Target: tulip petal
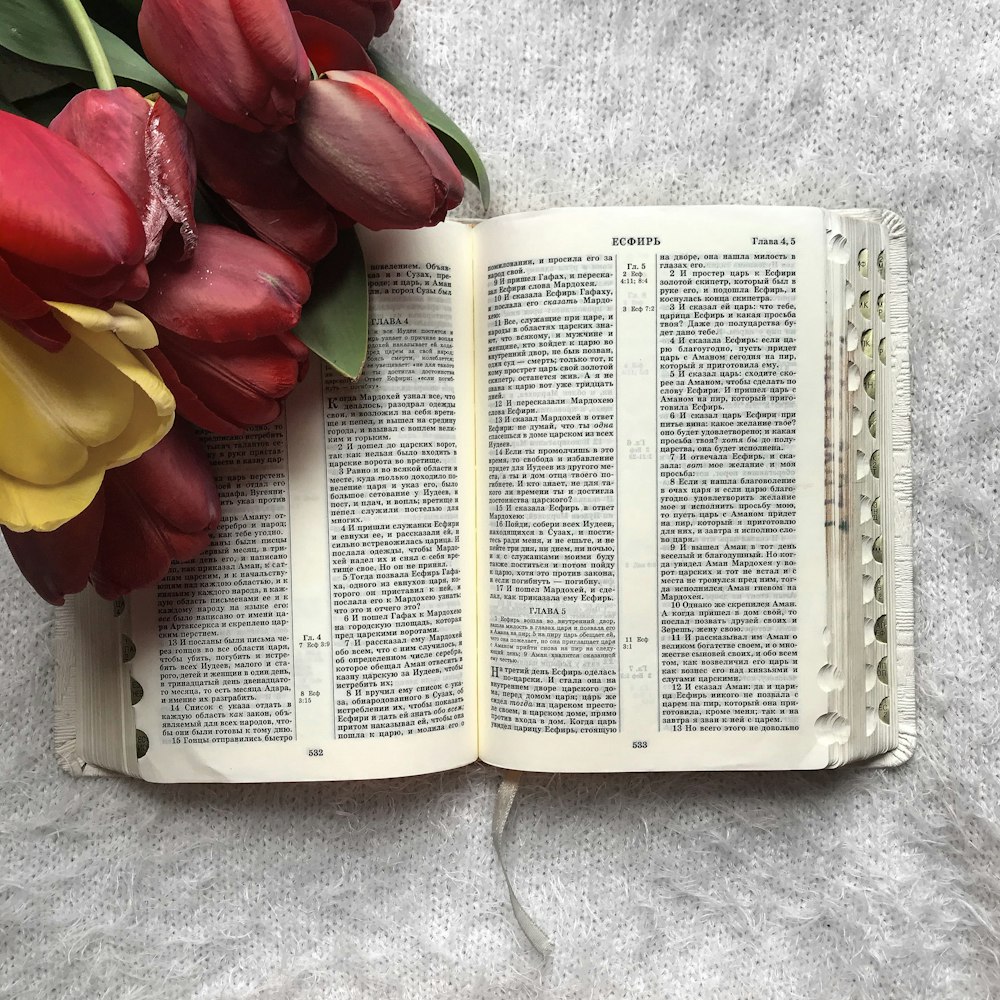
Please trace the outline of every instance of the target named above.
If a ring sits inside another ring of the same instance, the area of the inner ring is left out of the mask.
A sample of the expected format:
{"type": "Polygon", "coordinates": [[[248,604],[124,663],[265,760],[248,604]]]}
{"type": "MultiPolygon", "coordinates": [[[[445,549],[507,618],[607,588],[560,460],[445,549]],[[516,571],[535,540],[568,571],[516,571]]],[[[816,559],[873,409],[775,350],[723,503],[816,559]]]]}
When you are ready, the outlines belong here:
{"type": "Polygon", "coordinates": [[[80,472],[62,482],[56,487],[42,486],[12,477],[0,468],[0,523],[15,532],[32,530],[51,531],[75,517],[91,503],[99,490],[106,468],[96,459],[92,459],[80,472]]]}
{"type": "Polygon", "coordinates": [[[45,301],[20,279],[14,275],[6,261],[0,256],[0,312],[7,317],[21,319],[31,319],[47,314],[49,308],[45,301]]]}
{"type": "Polygon", "coordinates": [[[68,335],[50,316],[48,303],[14,275],[5,261],[0,256],[0,317],[4,317],[10,325],[39,345],[51,351],[60,349],[68,340],[68,335]]]}
{"type": "Polygon", "coordinates": [[[197,242],[197,229],[194,206],[195,172],[195,158],[189,132],[173,108],[162,97],[158,97],[151,107],[146,134],[146,153],[152,186],[159,201],[169,218],[179,226],[184,246],[184,258],[190,256],[197,242]]]}
{"type": "Polygon", "coordinates": [[[145,135],[150,107],[143,97],[129,87],[110,90],[88,89],[74,96],[49,125],[50,131],[66,139],[104,169],[128,196],[143,220],[148,242],[150,230],[145,225],[145,217],[149,210],[150,196],[149,175],[144,151],[145,135]]]}
{"type": "Polygon", "coordinates": [[[323,203],[295,171],[288,158],[286,133],[282,132],[251,133],[215,118],[193,101],[190,100],[185,121],[193,136],[200,178],[226,199],[260,207],[295,207],[305,198],[312,198],[318,205],[323,203]]]}
{"type": "Polygon", "coordinates": [[[0,323],[0,425],[17,431],[0,436],[0,522],[15,530],[52,530],[81,512],[94,498],[107,468],[132,461],[162,438],[173,424],[174,399],[146,355],[129,350],[110,332],[88,330],[63,316],[61,321],[72,328],[73,337],[61,351],[52,354],[0,323]]]}
{"type": "MultiPolygon", "coordinates": [[[[88,278],[98,278],[120,269],[120,282],[127,279],[131,269],[142,262],[145,239],[140,221],[134,207],[117,183],[97,164],[66,139],[33,122],[0,111],[3,138],[0,147],[0,171],[4,180],[0,190],[0,217],[4,218],[0,238],[0,250],[15,274],[25,280],[14,260],[32,262],[43,269],[88,278]]],[[[42,293],[45,298],[58,297],[42,293]]]]}
{"type": "Polygon", "coordinates": [[[103,493],[99,491],[93,501],[78,515],[53,531],[37,531],[15,532],[3,527],[3,533],[9,549],[21,572],[42,598],[54,605],[63,605],[67,594],[79,592],[86,587],[97,555],[101,531],[104,524],[105,508],[103,493]]]}
{"type": "Polygon", "coordinates": [[[217,526],[221,511],[210,465],[198,440],[188,427],[179,423],[160,443],[135,462],[108,473],[104,491],[107,505],[106,522],[118,530],[104,532],[92,574],[95,590],[104,597],[112,598],[158,581],[168,570],[172,560],[193,558],[208,546],[210,532],[217,526]]]}
{"type": "Polygon", "coordinates": [[[121,435],[115,440],[95,449],[95,453],[108,469],[131,462],[147,451],[167,434],[174,422],[175,400],[145,352],[132,352],[111,335],[79,331],[76,335],[86,341],[93,351],[104,356],[135,384],[132,420],[121,435]]]}
{"type": "Polygon", "coordinates": [[[157,345],[157,336],[155,327],[146,316],[124,303],[116,303],[108,310],[72,303],[48,302],[56,314],[57,320],[62,317],[71,321],[70,329],[83,328],[93,331],[103,331],[112,333],[128,347],[139,349],[147,349],[157,345]]]}
{"type": "Polygon", "coordinates": [[[208,406],[190,389],[183,383],[177,371],[160,348],[155,348],[149,351],[150,358],[154,363],[164,381],[174,396],[178,414],[191,423],[212,433],[220,435],[240,435],[246,430],[245,425],[234,423],[225,419],[208,406]]]}
{"type": "Polygon", "coordinates": [[[174,403],[171,395],[162,382],[155,368],[143,352],[129,350],[111,331],[104,329],[89,329],[69,316],[56,312],[56,317],[64,327],[95,354],[101,357],[134,383],[149,400],[156,415],[166,423],[157,440],[169,430],[174,410],[174,403]]]}
{"type": "Polygon", "coordinates": [[[310,75],[306,56],[295,32],[285,0],[205,0],[197,5],[196,17],[185,0],[145,0],[138,14],[138,29],[143,48],[151,63],[182,86],[201,105],[216,117],[252,132],[284,127],[295,119],[295,103],[307,87],[310,75]]]}
{"type": "Polygon", "coordinates": [[[190,260],[180,263],[159,258],[151,264],[151,289],[143,301],[144,313],[159,326],[188,337],[214,342],[249,340],[295,326],[310,292],[309,276],[299,264],[286,255],[255,239],[222,227],[206,225],[200,228],[198,247],[190,260]]]}
{"type": "Polygon", "coordinates": [[[17,430],[0,435],[0,467],[10,476],[40,485],[53,485],[69,479],[86,467],[91,449],[112,441],[122,433],[132,416],[134,397],[133,382],[93,352],[81,339],[72,339],[59,353],[50,353],[6,328],[0,326],[0,426],[17,430]]]}
{"type": "Polygon", "coordinates": [[[318,17],[335,24],[349,32],[363,46],[367,47],[371,42],[376,32],[376,20],[370,5],[363,0],[288,0],[288,5],[292,10],[318,17]]]}
{"type": "Polygon", "coordinates": [[[325,256],[336,244],[337,224],[324,200],[299,177],[288,158],[286,136],[283,132],[251,133],[215,119],[194,102],[189,102],[186,122],[194,137],[200,178],[228,201],[233,209],[262,240],[310,265],[325,256]]]}
{"type": "Polygon", "coordinates": [[[154,257],[168,222],[173,221],[180,226],[186,250],[190,252],[196,239],[193,204],[194,159],[187,131],[175,111],[159,96],[151,103],[133,89],[121,87],[113,90],[86,90],[74,96],[50,124],[50,130],[68,140],[106,170],[129,197],[141,218],[146,237],[145,260],[154,257]]]}
{"type": "Polygon", "coordinates": [[[385,81],[370,73],[336,71],[312,82],[300,105],[298,122],[289,131],[289,156],[298,173],[331,205],[370,229],[417,228],[442,222],[447,210],[459,204],[464,189],[461,175],[436,136],[410,102],[385,81]]]}
{"type": "Polygon", "coordinates": [[[310,190],[310,197],[299,206],[288,208],[260,208],[229,201],[231,208],[241,217],[260,239],[307,265],[311,265],[326,257],[337,244],[338,226],[334,214],[318,195],[310,190]]]}
{"type": "Polygon", "coordinates": [[[400,0],[371,0],[376,23],[375,34],[379,36],[385,33],[391,25],[394,18],[395,11],[398,7],[400,0]]]}
{"type": "MultiPolygon", "coordinates": [[[[293,335],[285,333],[244,343],[207,344],[162,331],[160,355],[166,356],[178,380],[220,419],[240,431],[250,426],[267,424],[277,418],[281,411],[280,401],[297,385],[303,376],[309,353],[308,349],[293,335]]],[[[178,407],[183,416],[197,423],[201,423],[195,414],[186,412],[178,395],[178,407]]],[[[170,384],[168,374],[161,370],[165,381],[170,384]]]]}
{"type": "Polygon", "coordinates": [[[233,16],[251,50],[261,62],[265,69],[277,76],[286,73],[291,67],[293,79],[308,81],[310,77],[308,62],[303,49],[298,40],[287,4],[281,0],[229,0],[233,16]]]}
{"type": "Polygon", "coordinates": [[[375,66],[363,47],[353,35],[343,28],[322,18],[294,11],[292,15],[296,29],[310,61],[319,73],[331,70],[359,70],[376,73],[375,66]]]}
{"type": "Polygon", "coordinates": [[[126,267],[114,268],[104,275],[92,277],[82,277],[66,271],[59,271],[17,256],[8,252],[5,257],[11,269],[20,279],[45,300],[81,302],[103,306],[117,299],[134,300],[142,297],[148,288],[148,273],[144,263],[126,267]]]}
{"type": "Polygon", "coordinates": [[[58,351],[68,340],[68,335],[49,313],[47,315],[31,319],[21,320],[7,318],[6,322],[12,329],[16,330],[33,342],[51,352],[58,351]]]}

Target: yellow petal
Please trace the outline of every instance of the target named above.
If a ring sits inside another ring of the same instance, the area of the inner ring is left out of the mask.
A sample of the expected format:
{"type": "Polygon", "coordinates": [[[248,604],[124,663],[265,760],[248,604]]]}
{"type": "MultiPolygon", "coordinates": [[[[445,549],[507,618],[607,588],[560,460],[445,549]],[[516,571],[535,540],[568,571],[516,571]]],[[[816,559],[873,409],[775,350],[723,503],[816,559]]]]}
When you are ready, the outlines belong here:
{"type": "Polygon", "coordinates": [[[138,386],[153,403],[157,413],[164,417],[169,416],[171,424],[175,405],[174,398],[151,361],[142,351],[134,351],[127,348],[113,335],[89,331],[81,328],[77,333],[77,338],[84,343],[95,353],[102,357],[138,386]]]}
{"type": "Polygon", "coordinates": [[[127,427],[115,440],[97,449],[107,468],[118,467],[134,460],[162,439],[174,424],[175,400],[154,365],[142,351],[130,351],[111,334],[90,331],[80,328],[75,336],[132,381],[135,387],[132,417],[127,427]]]}
{"type": "Polygon", "coordinates": [[[84,468],[66,481],[54,486],[41,486],[11,477],[0,469],[0,522],[15,531],[37,530],[48,531],[53,530],[83,511],[93,499],[101,485],[105,471],[134,460],[158,442],[173,425],[173,412],[165,417],[158,412],[151,399],[135,387],[135,416],[122,435],[113,442],[91,451],[84,468]]]}
{"type": "Polygon", "coordinates": [[[92,500],[101,484],[105,470],[134,460],[158,442],[174,423],[174,399],[153,365],[143,352],[128,349],[110,331],[90,330],[74,321],[74,334],[62,351],[48,353],[0,322],[0,429],[0,522],[17,531],[54,529],[81,512],[92,500]]]}
{"type": "Polygon", "coordinates": [[[85,466],[89,449],[114,440],[125,430],[133,412],[133,381],[77,338],[73,338],[58,352],[47,351],[5,325],[0,325],[0,428],[0,468],[13,477],[43,485],[63,482],[85,466]]]}
{"type": "Polygon", "coordinates": [[[133,417],[125,431],[114,442],[95,450],[95,454],[102,460],[106,468],[114,468],[127,464],[139,457],[161,440],[172,427],[174,420],[174,411],[164,412],[160,411],[151,398],[136,387],[133,417]]]}
{"type": "Polygon", "coordinates": [[[138,349],[147,349],[157,346],[158,338],[154,325],[144,314],[122,302],[117,302],[107,311],[85,305],[49,301],[54,317],[69,333],[77,333],[81,328],[93,331],[105,331],[114,334],[127,346],[138,349]]]}
{"type": "Polygon", "coordinates": [[[104,468],[98,459],[92,458],[75,476],[54,487],[36,485],[11,477],[0,469],[0,521],[12,530],[20,532],[30,530],[48,531],[53,530],[83,511],[94,498],[103,480],[104,468]]]}

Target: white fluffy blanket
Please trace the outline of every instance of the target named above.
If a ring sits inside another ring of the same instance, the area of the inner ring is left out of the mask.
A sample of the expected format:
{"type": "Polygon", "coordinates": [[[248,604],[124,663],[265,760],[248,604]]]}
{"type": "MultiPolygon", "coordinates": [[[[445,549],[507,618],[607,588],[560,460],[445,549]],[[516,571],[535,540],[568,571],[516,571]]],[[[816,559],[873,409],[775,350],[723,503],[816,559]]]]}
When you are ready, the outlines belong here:
{"type": "Polygon", "coordinates": [[[1000,119],[1000,7],[978,0],[887,0],[866,4],[748,0],[741,3],[569,0],[451,3],[405,0],[382,47],[447,108],[475,140],[493,175],[496,213],[558,205],[745,202],[889,207],[903,214],[911,235],[919,740],[916,759],[899,770],[809,774],[529,778],[510,838],[513,871],[529,908],[558,941],[548,963],[529,951],[512,918],[487,835],[497,773],[481,766],[429,778],[323,786],[153,787],[126,780],[74,780],[58,772],[51,749],[53,663],[47,647],[52,615],[1,556],[0,729],[0,997],[147,1000],[246,998],[687,998],[985,998],[1000,995],[1000,663],[998,276],[1000,119]]]}

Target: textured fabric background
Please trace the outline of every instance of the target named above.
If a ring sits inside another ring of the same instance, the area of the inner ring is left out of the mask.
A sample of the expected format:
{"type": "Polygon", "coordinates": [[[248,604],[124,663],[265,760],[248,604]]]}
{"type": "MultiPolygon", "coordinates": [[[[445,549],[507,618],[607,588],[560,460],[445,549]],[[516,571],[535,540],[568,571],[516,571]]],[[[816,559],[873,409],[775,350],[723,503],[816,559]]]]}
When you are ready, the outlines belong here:
{"type": "Polygon", "coordinates": [[[51,614],[0,556],[0,784],[0,998],[205,998],[572,998],[662,996],[693,998],[986,998],[1000,995],[1000,691],[998,658],[1000,567],[997,292],[1000,8],[988,2],[889,0],[876,4],[745,2],[740,5],[569,0],[452,3],[406,0],[383,46],[475,139],[495,181],[494,213],[562,205],[738,202],[885,206],[901,212],[910,228],[920,740],[916,758],[901,770],[803,774],[529,778],[511,832],[513,871],[528,907],[557,940],[558,952],[545,964],[528,950],[512,919],[487,836],[496,772],[479,766],[428,778],[324,786],[152,787],[124,780],[75,781],[58,773],[52,754],[51,614]]]}

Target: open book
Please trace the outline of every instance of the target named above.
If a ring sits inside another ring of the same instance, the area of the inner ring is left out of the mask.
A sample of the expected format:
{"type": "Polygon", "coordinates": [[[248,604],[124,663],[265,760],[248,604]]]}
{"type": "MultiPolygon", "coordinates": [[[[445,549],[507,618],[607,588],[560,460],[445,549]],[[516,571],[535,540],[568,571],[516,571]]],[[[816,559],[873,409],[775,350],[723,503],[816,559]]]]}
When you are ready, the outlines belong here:
{"type": "Polygon", "coordinates": [[[905,233],[894,214],[793,208],[708,207],[551,210],[409,233],[364,234],[372,307],[368,368],[355,385],[316,363],[278,423],[241,438],[209,440],[225,512],[213,546],[200,560],[177,566],[159,588],[113,605],[86,594],[71,602],[58,621],[57,750],[64,765],[81,773],[115,770],[155,781],[255,781],[370,778],[436,771],[480,759],[502,767],[543,771],[595,771],[823,768],[860,760],[898,764],[912,753],[915,738],[905,233]]]}

